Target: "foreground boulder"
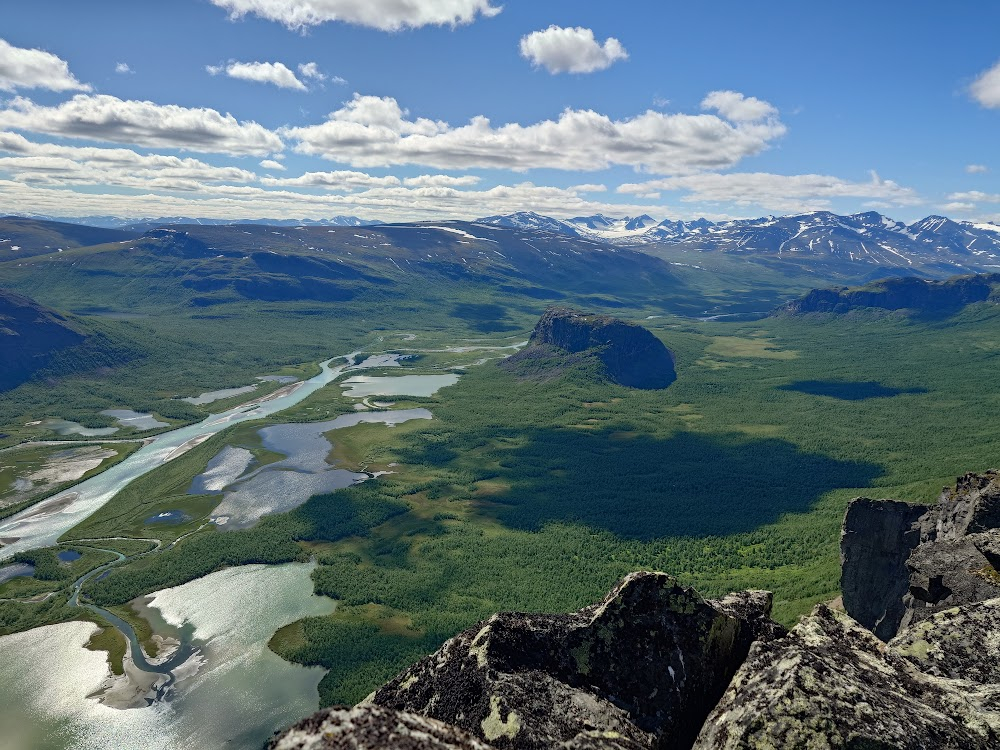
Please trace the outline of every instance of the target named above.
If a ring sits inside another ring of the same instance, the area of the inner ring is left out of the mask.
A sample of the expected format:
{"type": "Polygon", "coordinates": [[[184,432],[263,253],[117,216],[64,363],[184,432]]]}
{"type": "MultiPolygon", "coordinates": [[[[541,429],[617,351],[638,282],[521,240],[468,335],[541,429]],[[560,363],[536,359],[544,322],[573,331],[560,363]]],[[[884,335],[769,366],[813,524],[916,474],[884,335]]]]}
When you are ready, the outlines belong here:
{"type": "Polygon", "coordinates": [[[563,308],[550,308],[541,317],[534,329],[527,347],[502,362],[503,367],[523,377],[547,378],[561,374],[572,368],[591,368],[601,377],[620,385],[642,389],[663,389],[676,380],[673,355],[656,336],[643,327],[620,319],[563,308]]]}
{"type": "Polygon", "coordinates": [[[936,506],[860,498],[851,502],[843,524],[841,544],[843,602],[848,614],[883,640],[889,640],[902,628],[923,621],[939,611],[959,605],[1000,597],[1000,575],[991,562],[1000,562],[1000,545],[997,536],[1000,525],[1000,475],[996,470],[960,477],[954,490],[945,488],[936,506]]]}
{"type": "Polygon", "coordinates": [[[580,748],[688,748],[755,640],[783,634],[783,629],[769,620],[770,595],[762,592],[739,593],[719,602],[707,601],[663,573],[635,573],[622,580],[601,603],[569,615],[503,613],[459,635],[377,691],[371,700],[377,705],[428,716],[454,724],[499,748],[537,749],[561,746],[580,748]]]}
{"type": "MultiPolygon", "coordinates": [[[[783,639],[756,643],[721,701],[711,713],[694,745],[695,750],[747,750],[763,748],[868,748],[879,750],[921,750],[925,749],[984,750],[1000,746],[1000,715],[989,710],[989,696],[969,696],[969,684],[932,675],[900,654],[924,651],[906,640],[888,646],[847,616],[820,605],[783,639]]],[[[961,636],[970,623],[953,622],[934,629],[940,649],[962,650],[944,645],[961,636]]],[[[966,663],[972,662],[974,640],[965,642],[966,663]]],[[[987,620],[996,628],[991,616],[978,618],[977,625],[987,620]]],[[[942,673],[960,671],[956,662],[942,673]]],[[[996,658],[998,645],[994,642],[990,659],[996,658]]]]}

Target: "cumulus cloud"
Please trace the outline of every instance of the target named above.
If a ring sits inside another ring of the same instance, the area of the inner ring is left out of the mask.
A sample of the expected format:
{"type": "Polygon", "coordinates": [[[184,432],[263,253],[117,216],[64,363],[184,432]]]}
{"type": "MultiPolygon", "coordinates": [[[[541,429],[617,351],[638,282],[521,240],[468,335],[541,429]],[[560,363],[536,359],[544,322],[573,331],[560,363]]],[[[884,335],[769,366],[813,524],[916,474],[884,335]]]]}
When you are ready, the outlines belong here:
{"type": "Polygon", "coordinates": [[[1000,62],[997,62],[994,66],[980,74],[970,87],[970,92],[973,98],[982,106],[988,108],[1000,108],[1000,62]]]}
{"type": "Polygon", "coordinates": [[[747,97],[736,91],[723,90],[710,92],[702,102],[702,108],[706,110],[715,110],[724,117],[735,122],[752,122],[777,116],[777,109],[769,103],[753,97],[747,97]]]}
{"type": "Polygon", "coordinates": [[[57,185],[109,185],[150,189],[181,190],[198,190],[208,183],[247,183],[256,180],[255,173],[236,167],[211,165],[197,159],[157,154],[140,154],[130,149],[67,146],[59,144],[33,142],[16,133],[0,132],[0,171],[23,183],[57,185]]]}
{"type": "Polygon", "coordinates": [[[481,181],[479,177],[471,175],[460,176],[438,175],[421,175],[403,179],[403,184],[409,187],[467,187],[476,185],[481,181]]]}
{"type": "Polygon", "coordinates": [[[127,144],[153,148],[173,148],[193,151],[262,156],[282,150],[283,144],[277,134],[252,121],[238,121],[230,114],[222,114],[210,108],[188,108],[175,105],[161,105],[148,101],[124,100],[108,95],[78,95],[56,106],[42,106],[22,97],[16,97],[0,110],[0,128],[34,132],[66,137],[127,144]]]}
{"type": "Polygon", "coordinates": [[[916,205],[923,202],[914,190],[881,178],[873,171],[869,181],[853,182],[832,176],[811,174],[799,175],[785,175],[766,173],[707,173],[674,177],[638,183],[622,184],[617,189],[617,193],[644,196],[658,191],[686,193],[679,199],[686,203],[723,203],[741,206],[759,206],[768,210],[794,212],[829,207],[830,200],[840,198],[860,198],[887,201],[894,205],[916,205]]]}
{"type": "Polygon", "coordinates": [[[988,193],[981,191],[966,191],[950,193],[947,197],[949,201],[953,201],[971,203],[979,203],[983,202],[990,203],[1000,203],[1000,194],[988,193]]]}
{"type": "Polygon", "coordinates": [[[130,74],[134,73],[133,69],[125,62],[118,62],[115,67],[115,72],[119,74],[130,74]]]}
{"type": "Polygon", "coordinates": [[[260,166],[266,169],[281,171],[285,171],[287,169],[281,162],[271,159],[265,159],[260,162],[260,166]]]}
{"type": "Polygon", "coordinates": [[[411,118],[394,98],[357,95],[320,125],[285,129],[282,134],[296,142],[295,151],[361,167],[382,167],[400,164],[417,164],[439,169],[498,168],[522,171],[538,168],[573,170],[599,170],[619,164],[660,174],[676,174],[729,167],[763,150],[787,131],[770,104],[732,92],[724,92],[724,99],[710,94],[702,105],[721,114],[668,114],[649,110],[633,118],[618,121],[591,110],[565,110],[558,119],[527,125],[511,123],[495,127],[482,115],[459,127],[426,118],[411,118]]]}
{"type": "Polygon", "coordinates": [[[480,16],[491,17],[499,13],[502,7],[493,7],[489,0],[210,0],[213,4],[228,11],[232,19],[253,15],[280,23],[291,29],[300,30],[327,22],[338,21],[388,31],[432,25],[447,25],[454,26],[471,23],[480,16]]]}
{"type": "Polygon", "coordinates": [[[4,40],[0,38],[0,90],[9,92],[19,88],[39,88],[55,91],[90,90],[90,86],[80,83],[70,72],[67,62],[47,51],[15,47],[4,40]]]}
{"type": "Polygon", "coordinates": [[[327,77],[319,68],[317,62],[310,62],[297,65],[299,72],[303,77],[319,81],[324,81],[327,77]]]}
{"type": "Polygon", "coordinates": [[[275,85],[279,87],[306,92],[307,88],[303,82],[296,77],[295,73],[281,62],[231,62],[224,66],[206,66],[206,70],[212,75],[224,74],[231,78],[275,85]]]}
{"type": "Polygon", "coordinates": [[[379,177],[356,171],[341,170],[324,172],[308,172],[298,177],[284,178],[261,178],[261,184],[269,186],[304,187],[320,187],[341,190],[350,190],[375,187],[396,186],[401,184],[400,179],[394,176],[379,177]]]}
{"type": "Polygon", "coordinates": [[[357,192],[306,193],[285,189],[264,188],[251,185],[230,185],[208,186],[191,195],[154,193],[128,194],[90,191],[78,192],[36,184],[28,184],[0,177],[0,201],[8,211],[43,213],[56,216],[112,214],[125,217],[188,215],[234,220],[266,217],[320,219],[339,214],[352,214],[392,221],[427,219],[472,219],[482,216],[528,209],[563,217],[596,213],[637,215],[649,211],[648,206],[588,201],[570,190],[533,184],[501,185],[482,190],[464,190],[446,187],[428,187],[410,188],[402,186],[377,187],[357,192]]]}
{"type": "Polygon", "coordinates": [[[966,173],[971,174],[982,174],[986,173],[990,170],[987,166],[980,164],[970,164],[965,167],[966,173]]]}
{"type": "Polygon", "coordinates": [[[589,73],[608,68],[614,63],[628,58],[628,53],[617,38],[610,37],[602,44],[597,41],[592,30],[584,27],[563,28],[552,24],[547,29],[530,33],[520,39],[520,54],[537,67],[545,67],[551,74],[564,73],[589,73]]]}

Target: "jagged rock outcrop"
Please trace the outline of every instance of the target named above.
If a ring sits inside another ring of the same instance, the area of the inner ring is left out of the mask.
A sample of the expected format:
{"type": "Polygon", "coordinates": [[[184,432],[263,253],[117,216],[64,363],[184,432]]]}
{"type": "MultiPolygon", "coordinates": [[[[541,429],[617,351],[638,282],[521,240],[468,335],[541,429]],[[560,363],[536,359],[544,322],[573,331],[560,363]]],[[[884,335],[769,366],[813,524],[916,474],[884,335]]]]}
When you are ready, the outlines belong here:
{"type": "Polygon", "coordinates": [[[981,701],[966,696],[961,683],[927,674],[847,616],[820,605],[783,639],[756,643],[722,699],[706,720],[704,728],[694,744],[694,750],[757,750],[761,748],[870,748],[877,750],[924,750],[928,749],[981,750],[998,747],[997,721],[1000,714],[991,714],[981,701]]]}
{"type": "Polygon", "coordinates": [[[687,748],[755,640],[782,634],[784,629],[769,620],[770,595],[760,591],[737,594],[718,602],[707,601],[663,573],[635,573],[621,581],[601,603],[569,615],[502,613],[448,641],[437,653],[422,660],[377,691],[371,699],[375,704],[428,716],[457,725],[500,748],[541,749],[568,743],[567,747],[614,747],[597,733],[612,733],[618,747],[687,748]]]}
{"type": "Polygon", "coordinates": [[[503,362],[505,368],[522,375],[541,377],[557,375],[573,365],[592,364],[608,379],[620,385],[643,389],[658,389],[668,387],[676,378],[673,355],[661,341],[648,330],[636,324],[606,316],[584,313],[566,308],[550,308],[541,317],[534,329],[527,347],[503,362]]]}
{"type": "Polygon", "coordinates": [[[766,592],[743,592],[708,601],[663,573],[635,573],[622,580],[601,603],[567,615],[501,613],[455,637],[377,691],[360,708],[322,712],[271,743],[272,750],[323,748],[466,750],[658,750],[668,748],[703,750],[761,750],[775,748],[866,750],[989,750],[1000,745],[1000,472],[964,475],[933,507],[861,498],[852,502],[844,522],[844,613],[820,604],[789,633],[769,619],[771,596],[766,592]]]}
{"type": "Polygon", "coordinates": [[[860,623],[884,640],[889,640],[901,628],[926,619],[938,611],[959,605],[1000,597],[1000,576],[991,562],[997,562],[1000,555],[983,551],[996,550],[996,529],[1000,529],[1000,473],[990,471],[982,474],[968,474],[959,478],[954,489],[944,489],[938,505],[932,506],[858,498],[849,505],[842,531],[842,592],[846,611],[860,623]]]}
{"type": "Polygon", "coordinates": [[[298,723],[268,743],[265,750],[389,750],[492,750],[489,746],[457,728],[432,719],[376,706],[367,705],[349,709],[336,708],[324,710],[298,723]]]}
{"type": "Polygon", "coordinates": [[[1000,282],[1000,274],[978,274],[954,277],[942,281],[928,280],[910,276],[882,280],[863,287],[850,288],[814,289],[801,298],[788,303],[777,311],[778,314],[796,314],[817,312],[844,313],[857,308],[877,308],[889,310],[912,310],[927,314],[950,314],[969,304],[995,299],[994,289],[1000,282]]]}

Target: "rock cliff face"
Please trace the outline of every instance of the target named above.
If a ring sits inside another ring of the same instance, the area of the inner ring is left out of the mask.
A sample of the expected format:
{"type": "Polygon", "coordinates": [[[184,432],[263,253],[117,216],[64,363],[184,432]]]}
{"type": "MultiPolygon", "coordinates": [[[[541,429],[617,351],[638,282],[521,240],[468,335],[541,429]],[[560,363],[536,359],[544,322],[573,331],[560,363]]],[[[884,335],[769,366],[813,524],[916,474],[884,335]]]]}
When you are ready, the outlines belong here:
{"type": "Polygon", "coordinates": [[[899,629],[928,618],[936,611],[1000,596],[1000,575],[992,565],[998,558],[992,552],[1000,522],[1000,474],[991,470],[983,474],[969,474],[959,478],[954,489],[945,489],[936,507],[860,498],[852,502],[845,518],[841,542],[843,599],[846,611],[860,623],[884,640],[889,640],[899,629]]]}
{"type": "Polygon", "coordinates": [[[611,381],[629,387],[648,389],[666,388],[676,379],[673,354],[650,332],[641,326],[611,317],[584,313],[566,308],[551,308],[542,315],[531,336],[528,347],[503,362],[505,367],[519,374],[536,375],[557,374],[568,366],[589,361],[597,363],[600,371],[611,381]]]}
{"type": "Polygon", "coordinates": [[[39,369],[45,366],[52,355],[60,350],[84,342],[85,336],[74,329],[66,319],[57,313],[41,306],[29,298],[4,290],[0,290],[0,391],[15,387],[29,378],[39,369]]]}
{"type": "Polygon", "coordinates": [[[814,289],[801,299],[790,302],[780,309],[778,313],[793,314],[816,312],[843,313],[858,308],[879,308],[889,310],[911,310],[932,314],[950,314],[969,304],[995,299],[994,289],[1000,282],[1000,274],[979,274],[955,277],[942,281],[931,281],[914,277],[904,277],[883,280],[863,287],[853,288],[814,289]]]}
{"type": "Polygon", "coordinates": [[[1000,473],[967,474],[932,507],[860,498],[852,503],[844,523],[844,613],[821,604],[789,632],[769,619],[770,594],[748,591],[710,602],[661,573],[635,573],[622,580],[601,603],[568,615],[502,613],[461,634],[381,688],[357,708],[322,711],[271,742],[271,750],[308,749],[559,750],[760,750],[778,748],[866,750],[987,750],[1000,747],[1000,573],[1000,473]]]}

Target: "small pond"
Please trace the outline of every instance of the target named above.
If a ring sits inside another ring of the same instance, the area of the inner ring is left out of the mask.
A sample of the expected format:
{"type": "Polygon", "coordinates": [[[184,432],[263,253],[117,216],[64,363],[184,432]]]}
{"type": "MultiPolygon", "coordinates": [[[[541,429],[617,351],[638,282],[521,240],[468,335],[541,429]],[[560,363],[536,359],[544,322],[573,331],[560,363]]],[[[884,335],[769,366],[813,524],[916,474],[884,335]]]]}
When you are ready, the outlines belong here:
{"type": "Polygon", "coordinates": [[[130,427],[138,431],[144,431],[171,426],[166,422],[162,422],[156,419],[150,414],[146,414],[127,409],[109,409],[101,412],[102,415],[110,416],[116,420],[121,427],[130,427]]]}
{"type": "Polygon", "coordinates": [[[29,577],[33,575],[35,571],[34,566],[24,563],[18,563],[0,567],[0,585],[14,578],[21,577],[29,577]]]}
{"type": "Polygon", "coordinates": [[[49,418],[41,421],[40,426],[45,429],[53,431],[62,436],[71,435],[79,435],[85,437],[94,437],[111,435],[119,431],[118,427],[95,428],[88,428],[79,423],[70,421],[63,419],[49,418]]]}
{"type": "Polygon", "coordinates": [[[191,517],[187,514],[179,510],[168,510],[147,518],[144,522],[145,525],[179,525],[190,521],[191,517]]]}
{"type": "Polygon", "coordinates": [[[63,550],[56,555],[61,562],[66,563],[74,562],[82,557],[81,553],[75,550],[63,550]]]}
{"type": "MultiPolygon", "coordinates": [[[[193,405],[203,405],[240,395],[247,394],[253,392],[258,387],[255,385],[224,389],[203,393],[198,396],[182,398],[181,400],[193,405]]],[[[296,381],[293,377],[291,382],[296,381]]],[[[277,382],[285,382],[280,380],[277,382]]],[[[273,376],[276,378],[280,376],[273,376]]]]}

